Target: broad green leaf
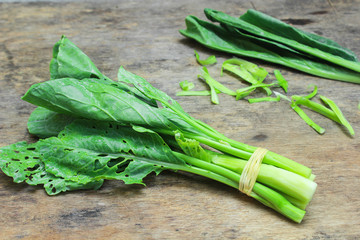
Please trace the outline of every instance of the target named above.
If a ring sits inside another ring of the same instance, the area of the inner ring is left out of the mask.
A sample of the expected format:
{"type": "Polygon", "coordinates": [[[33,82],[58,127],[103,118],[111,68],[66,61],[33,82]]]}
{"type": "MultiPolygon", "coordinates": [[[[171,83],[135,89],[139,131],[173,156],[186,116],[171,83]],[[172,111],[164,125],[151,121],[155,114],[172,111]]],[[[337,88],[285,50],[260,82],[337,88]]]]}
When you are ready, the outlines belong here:
{"type": "Polygon", "coordinates": [[[82,189],[98,189],[103,184],[103,180],[94,181],[86,184],[70,181],[60,177],[58,177],[46,171],[45,167],[42,161],[42,156],[38,149],[40,142],[29,144],[25,142],[19,142],[8,146],[0,148],[0,167],[5,174],[13,178],[15,183],[25,182],[31,185],[44,185],[46,192],[50,195],[54,195],[66,191],[82,189]]]}
{"type": "Polygon", "coordinates": [[[225,52],[232,54],[259,59],[278,64],[293,68],[307,73],[326,78],[356,83],[360,83],[360,74],[356,72],[337,66],[314,60],[279,43],[275,43],[265,39],[259,38],[239,32],[233,33],[220,26],[201,20],[193,16],[188,16],[185,20],[187,28],[186,30],[180,30],[180,33],[185,36],[191,38],[212,49],[225,52]]]}
{"type": "Polygon", "coordinates": [[[86,79],[80,80],[67,78],[48,81],[33,85],[23,97],[22,99],[31,103],[59,113],[69,114],[74,116],[97,120],[108,121],[117,121],[126,124],[134,124],[169,129],[176,128],[167,119],[163,114],[163,110],[146,104],[142,101],[134,96],[116,87],[100,83],[96,80],[92,79],[86,79]]]}
{"type": "Polygon", "coordinates": [[[163,107],[162,111],[169,119],[169,114],[173,120],[176,120],[172,123],[178,122],[176,123],[182,122],[187,124],[180,126],[190,130],[190,132],[195,132],[201,135],[207,134],[205,132],[209,131],[213,134],[220,135],[218,132],[206,124],[197,120],[192,117],[186,112],[182,108],[179,103],[178,103],[164,92],[154,87],[148,82],[143,78],[125,70],[123,67],[120,67],[118,74],[118,80],[125,83],[129,84],[133,84],[136,89],[137,89],[143,94],[150,99],[158,101],[163,107]]]}
{"type": "Polygon", "coordinates": [[[85,183],[101,179],[113,179],[122,180],[127,184],[131,184],[135,183],[142,184],[142,179],[152,172],[159,173],[165,169],[172,169],[177,170],[180,166],[184,166],[185,162],[174,156],[171,150],[158,134],[150,130],[140,127],[125,127],[112,122],[99,122],[87,120],[79,120],[66,127],[64,131],[59,134],[59,138],[50,138],[43,142],[41,150],[44,158],[44,162],[47,170],[53,174],[76,182],[85,183]]]}
{"type": "Polygon", "coordinates": [[[51,79],[63,78],[68,77],[81,79],[86,78],[104,78],[104,76],[97,68],[86,54],[82,51],[66,37],[62,36],[60,40],[54,45],[53,50],[53,57],[50,64],[50,71],[51,79]]]}
{"type": "Polygon", "coordinates": [[[256,27],[260,28],[269,33],[288,39],[293,40],[302,44],[324,51],[351,61],[357,61],[357,56],[353,52],[348,49],[341,46],[334,41],[328,38],[323,37],[319,35],[303,31],[288,24],[270,16],[258,11],[250,9],[245,13],[239,19],[248,23],[256,27]]]}
{"type": "Polygon", "coordinates": [[[333,49],[332,46],[327,45],[322,42],[312,41],[313,39],[308,37],[308,35],[304,34],[287,24],[260,12],[254,10],[250,10],[245,14],[239,18],[233,17],[222,12],[210,9],[205,9],[205,14],[210,21],[219,22],[224,26],[236,28],[240,31],[244,31],[252,35],[263,39],[267,39],[271,41],[280,43],[296,50],[338,65],[355,71],[360,72],[360,64],[353,59],[348,60],[342,56],[349,57],[348,52],[340,48],[333,49]],[[337,53],[340,52],[341,56],[331,54],[331,52],[337,53]],[[319,49],[323,47],[327,49],[324,51],[319,49]]]}
{"type": "Polygon", "coordinates": [[[139,76],[127,71],[122,67],[120,67],[118,73],[118,81],[124,83],[131,84],[140,92],[145,96],[150,99],[154,101],[159,101],[163,106],[164,107],[168,107],[170,103],[170,105],[177,110],[182,112],[184,114],[188,115],[176,101],[169,96],[164,92],[154,87],[147,81],[143,78],[139,76]]]}
{"type": "Polygon", "coordinates": [[[66,125],[70,124],[76,118],[70,115],[62,114],[52,111],[42,107],[37,107],[31,114],[28,120],[27,126],[30,133],[35,135],[41,138],[56,136],[64,129],[66,125]]]}
{"type": "Polygon", "coordinates": [[[121,82],[115,82],[110,79],[100,72],[95,65],[87,55],[67,38],[63,35],[62,38],[54,45],[53,50],[53,58],[50,64],[50,71],[51,79],[68,78],[73,78],[81,80],[81,79],[90,78],[98,79],[99,82],[117,87],[127,92],[132,94],[145,102],[150,105],[156,106],[156,102],[150,99],[145,96],[135,88],[121,82]]]}
{"type": "Polygon", "coordinates": [[[29,144],[22,142],[5,147],[0,149],[0,168],[8,175],[14,178],[14,182],[26,182],[32,185],[43,184],[48,194],[56,194],[62,191],[90,188],[94,189],[100,187],[104,179],[113,179],[122,180],[127,184],[143,184],[143,178],[152,172],[159,173],[165,169],[177,170],[186,168],[186,163],[175,156],[171,150],[159,135],[151,130],[139,126],[125,127],[113,122],[100,122],[88,120],[76,120],[63,130],[58,137],[53,137],[38,141],[37,143],[29,144]]]}

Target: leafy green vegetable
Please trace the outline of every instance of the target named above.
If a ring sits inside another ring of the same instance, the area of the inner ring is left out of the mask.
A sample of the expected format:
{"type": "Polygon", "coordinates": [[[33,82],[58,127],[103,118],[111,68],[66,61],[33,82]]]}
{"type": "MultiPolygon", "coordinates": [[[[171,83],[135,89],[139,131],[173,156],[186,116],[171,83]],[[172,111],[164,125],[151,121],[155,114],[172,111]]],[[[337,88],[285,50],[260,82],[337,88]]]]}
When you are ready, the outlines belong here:
{"type": "Polygon", "coordinates": [[[341,46],[333,40],[311,33],[303,31],[268,15],[252,9],[249,9],[246,13],[241,16],[240,19],[255,27],[263,29],[267,32],[270,33],[276,37],[280,37],[280,39],[286,39],[295,41],[303,45],[307,46],[311,46],[324,52],[332,54],[351,61],[358,61],[356,56],[353,52],[348,49],[341,46]]]}
{"type": "Polygon", "coordinates": [[[28,120],[27,126],[30,133],[42,138],[57,136],[60,131],[61,131],[76,118],[70,115],[62,114],[52,111],[42,107],[37,107],[31,114],[28,120]]]}
{"type": "MultiPolygon", "coordinates": [[[[85,54],[64,37],[54,47],[54,57],[51,63],[52,79],[32,86],[22,99],[39,106],[32,114],[29,125],[35,133],[46,138],[30,144],[22,142],[0,148],[0,168],[17,182],[26,182],[33,185],[40,184],[44,186],[48,194],[56,194],[63,191],[79,189],[98,189],[105,180],[121,180],[128,184],[144,184],[143,179],[151,173],[159,174],[163,170],[185,171],[203,176],[220,182],[235,188],[239,187],[242,166],[246,163],[257,148],[228,138],[206,124],[192,117],[173,99],[165,93],[155,88],[144,79],[120,67],[118,74],[118,81],[114,82],[100,73],[85,54]],[[213,148],[217,152],[203,149],[202,146],[213,148]],[[73,51],[74,59],[68,54],[69,48],[73,51]],[[83,65],[77,61],[88,62],[83,65]]],[[[263,160],[262,173],[252,190],[250,196],[296,222],[301,222],[305,214],[304,208],[309,204],[316,189],[316,184],[313,180],[314,176],[309,168],[275,153],[268,151],[263,160]]],[[[218,82],[210,80],[205,69],[203,74],[216,93],[225,89],[218,82]]]]}
{"type": "Polygon", "coordinates": [[[326,45],[325,43],[330,41],[322,39],[322,41],[310,41],[315,39],[309,37],[306,33],[299,31],[287,24],[260,12],[254,10],[250,10],[245,14],[239,18],[232,17],[222,12],[206,8],[204,11],[207,18],[214,22],[218,22],[227,27],[225,28],[233,27],[237,29],[261,38],[283,44],[297,51],[303,52],[310,55],[355,71],[360,72],[360,64],[353,60],[356,60],[353,55],[349,55],[350,51],[346,51],[342,48],[336,48],[332,45],[326,45]],[[339,53],[341,56],[334,55],[328,51],[339,53]],[[327,51],[319,50],[324,47],[327,51]],[[347,60],[348,56],[352,60],[347,60]]]}
{"type": "Polygon", "coordinates": [[[65,178],[58,177],[48,172],[42,160],[41,152],[38,149],[42,143],[41,141],[34,144],[28,144],[25,142],[20,142],[0,148],[0,167],[5,174],[13,178],[16,183],[26,182],[30,185],[44,185],[46,192],[50,195],[54,195],[62,192],[81,189],[98,189],[103,184],[103,180],[97,180],[84,184],[64,179],[65,178]]]}
{"type": "Polygon", "coordinates": [[[208,65],[215,64],[217,61],[215,56],[213,55],[209,56],[207,59],[203,60],[201,60],[199,55],[196,51],[195,49],[194,51],[196,58],[196,59],[199,64],[205,66],[203,65],[208,65]]]}
{"type": "MultiPolygon", "coordinates": [[[[326,61],[327,57],[321,60],[292,48],[280,42],[254,35],[246,31],[242,31],[235,27],[227,25],[223,23],[219,26],[199,19],[194,16],[187,16],[185,20],[187,28],[179,32],[185,36],[193,39],[205,46],[212,49],[229,53],[241,56],[255,58],[282,65],[317,76],[326,78],[355,83],[360,83],[359,63],[351,60],[347,60],[339,56],[343,54],[333,55],[334,62],[342,64],[340,66],[326,61]],[[346,68],[348,67],[357,71],[346,68]]],[[[306,33],[303,35],[314,41],[327,45],[332,49],[336,48],[336,44],[331,41],[322,41],[322,37],[315,37],[315,35],[306,33]]],[[[330,55],[334,54],[333,49],[327,53],[330,55]]],[[[348,59],[354,59],[349,52],[345,50],[350,56],[348,59]]]]}

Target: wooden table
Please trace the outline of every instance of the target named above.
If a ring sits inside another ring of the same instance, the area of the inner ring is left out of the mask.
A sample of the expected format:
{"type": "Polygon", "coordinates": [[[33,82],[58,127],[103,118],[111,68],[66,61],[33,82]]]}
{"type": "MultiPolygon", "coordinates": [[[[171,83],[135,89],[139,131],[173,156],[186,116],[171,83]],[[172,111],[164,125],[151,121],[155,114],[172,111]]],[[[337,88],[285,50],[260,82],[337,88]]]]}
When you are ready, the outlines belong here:
{"type": "Polygon", "coordinates": [[[203,58],[215,54],[218,58],[218,64],[208,68],[212,76],[233,89],[245,85],[230,75],[220,76],[221,62],[233,56],[208,50],[180,35],[177,31],[185,27],[184,18],[190,14],[205,19],[202,10],[206,7],[220,10],[237,17],[249,8],[253,8],[289,22],[302,29],[328,37],[351,49],[360,57],[360,1],[243,1],[195,1],[191,0],[173,1],[119,1],[111,0],[101,3],[94,1],[0,3],[0,147],[22,140],[35,141],[27,132],[26,123],[33,106],[19,99],[32,84],[49,79],[48,65],[51,58],[53,44],[64,34],[82,49],[106,75],[116,80],[117,68],[122,65],[128,70],[141,76],[176,99],[191,115],[209,124],[229,137],[252,145],[264,147],[311,167],[317,176],[318,189],[301,224],[292,223],[272,210],[228,187],[213,181],[189,174],[165,172],[156,177],[152,175],[146,178],[147,187],[126,185],[121,182],[109,181],[98,191],[78,191],[48,197],[42,188],[13,183],[5,174],[0,173],[0,239],[360,239],[360,233],[360,139],[359,85],[317,78],[293,70],[254,60],[270,72],[275,68],[280,69],[289,83],[289,95],[309,93],[308,84],[316,84],[319,88],[319,94],[327,96],[335,101],[354,128],[356,135],[351,139],[345,129],[330,120],[309,111],[306,112],[327,131],[324,135],[319,135],[304,123],[290,108],[288,102],[250,104],[246,101],[236,101],[232,96],[220,95],[220,105],[211,105],[209,97],[176,97],[179,82],[186,79],[195,82],[198,89],[206,89],[196,77],[200,67],[196,62],[192,51],[197,50],[203,58]]]}

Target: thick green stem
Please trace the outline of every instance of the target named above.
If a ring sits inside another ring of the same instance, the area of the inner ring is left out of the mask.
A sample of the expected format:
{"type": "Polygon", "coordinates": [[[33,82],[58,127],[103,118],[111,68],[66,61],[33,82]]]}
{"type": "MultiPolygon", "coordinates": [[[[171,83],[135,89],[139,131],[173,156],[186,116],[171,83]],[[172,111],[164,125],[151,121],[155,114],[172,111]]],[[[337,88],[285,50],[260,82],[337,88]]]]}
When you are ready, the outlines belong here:
{"type": "MultiPolygon", "coordinates": [[[[213,139],[186,132],[183,131],[184,137],[194,139],[204,144],[214,148],[218,150],[240,158],[247,160],[251,157],[252,154],[257,148],[228,138],[220,134],[222,136],[217,136],[213,134],[213,139]],[[212,139],[218,140],[216,141],[212,139]]],[[[276,166],[284,169],[298,174],[307,178],[311,177],[311,169],[307,167],[292,160],[270,151],[264,156],[263,162],[267,164],[276,166]]],[[[162,129],[154,129],[156,132],[168,135],[174,135],[173,131],[162,129]]],[[[210,133],[210,130],[206,130],[206,133],[210,133]]]]}
{"type": "MultiPolygon", "coordinates": [[[[248,160],[256,149],[256,147],[251,146],[229,139],[222,140],[230,144],[229,145],[209,139],[204,137],[191,135],[189,137],[209,146],[217,149],[221,151],[232,155],[238,157],[248,160]]],[[[263,163],[264,163],[278,167],[298,174],[307,178],[311,177],[311,169],[294,161],[270,151],[264,156],[263,163]]],[[[187,137],[187,133],[183,136],[187,137]]]]}
{"type": "MultiPolygon", "coordinates": [[[[292,198],[291,202],[297,206],[303,209],[305,208],[312,198],[318,184],[309,179],[289,171],[269,165],[265,164],[261,164],[260,170],[256,181],[264,184],[274,189],[279,192],[284,193],[288,196],[292,198]]],[[[241,174],[244,168],[247,163],[247,161],[236,158],[226,155],[212,152],[208,150],[208,154],[212,155],[211,159],[212,163],[224,167],[233,171],[237,173],[241,174]]]]}
{"type": "MultiPolygon", "coordinates": [[[[272,208],[287,217],[296,222],[300,223],[305,215],[305,211],[298,208],[292,204],[284,197],[279,193],[261,184],[256,182],[253,188],[253,192],[249,195],[265,205],[272,208]]],[[[175,155],[190,164],[199,168],[203,169],[208,171],[199,171],[198,174],[206,177],[209,176],[217,176],[216,178],[212,178],[213,180],[220,179],[218,176],[221,176],[225,177],[231,180],[233,183],[228,185],[238,189],[238,183],[240,179],[240,175],[232,171],[217,165],[194,158],[180,153],[174,152],[175,155]]]]}

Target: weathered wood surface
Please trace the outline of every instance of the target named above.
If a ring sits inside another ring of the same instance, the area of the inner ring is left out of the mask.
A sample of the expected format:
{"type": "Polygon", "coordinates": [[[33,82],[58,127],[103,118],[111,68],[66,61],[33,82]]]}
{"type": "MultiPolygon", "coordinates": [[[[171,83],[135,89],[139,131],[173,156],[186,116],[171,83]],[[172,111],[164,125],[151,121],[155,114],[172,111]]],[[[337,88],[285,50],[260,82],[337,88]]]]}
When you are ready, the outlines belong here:
{"type": "MultiPolygon", "coordinates": [[[[196,78],[199,68],[193,55],[194,48],[203,56],[214,54],[218,57],[219,64],[209,68],[213,76],[224,83],[235,88],[242,84],[230,76],[219,77],[220,62],[232,56],[210,51],[189,40],[183,38],[178,32],[184,25],[184,18],[190,14],[204,18],[202,10],[206,7],[222,10],[236,17],[251,7],[290,22],[302,29],[326,36],[349,48],[360,57],[360,1],[204,1],[161,1],[114,1],[99,2],[95,1],[56,2],[0,3],[0,147],[22,140],[35,141],[26,131],[27,118],[34,107],[19,99],[31,85],[49,78],[48,66],[53,45],[63,33],[88,54],[103,72],[115,80],[118,67],[122,65],[128,70],[144,77],[156,86],[175,98],[193,116],[204,121],[228,136],[252,145],[265,147],[311,167],[317,176],[318,189],[302,224],[294,224],[268,208],[230,188],[210,180],[184,173],[163,173],[157,177],[151,176],[146,179],[147,186],[127,186],[120,182],[107,182],[99,191],[79,191],[48,197],[42,188],[13,183],[6,175],[0,173],[0,239],[360,239],[360,159],[359,154],[360,112],[357,108],[360,98],[358,85],[316,78],[277,66],[289,82],[289,95],[306,93],[308,84],[318,84],[319,93],[335,100],[354,128],[357,136],[349,138],[345,129],[325,118],[308,112],[315,121],[327,130],[321,137],[310,128],[291,110],[286,102],[249,104],[245,101],[236,101],[230,96],[220,95],[220,106],[212,105],[208,97],[175,97],[179,82],[186,79],[194,81],[199,88],[205,88],[196,78]]],[[[253,60],[271,72],[276,66],[253,60]]]]}

